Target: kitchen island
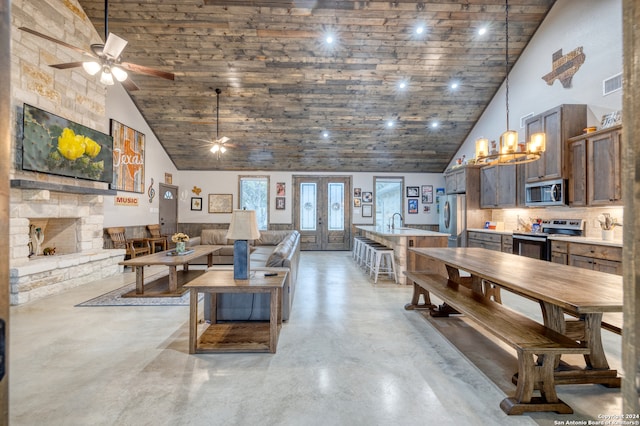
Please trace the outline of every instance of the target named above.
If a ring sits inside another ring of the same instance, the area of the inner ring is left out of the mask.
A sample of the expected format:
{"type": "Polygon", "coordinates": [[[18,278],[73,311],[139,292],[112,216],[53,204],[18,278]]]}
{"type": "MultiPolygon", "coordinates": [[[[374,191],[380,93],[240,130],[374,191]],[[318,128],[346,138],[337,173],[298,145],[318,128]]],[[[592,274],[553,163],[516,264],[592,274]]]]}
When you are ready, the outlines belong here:
{"type": "Polygon", "coordinates": [[[393,248],[396,267],[396,273],[399,284],[406,284],[406,278],[404,272],[410,259],[412,265],[417,265],[423,270],[429,270],[438,269],[440,265],[434,265],[428,260],[420,255],[416,257],[414,253],[409,251],[410,248],[421,247],[447,247],[447,240],[450,234],[406,227],[394,228],[361,225],[356,227],[361,233],[361,235],[392,248],[393,248]]]}

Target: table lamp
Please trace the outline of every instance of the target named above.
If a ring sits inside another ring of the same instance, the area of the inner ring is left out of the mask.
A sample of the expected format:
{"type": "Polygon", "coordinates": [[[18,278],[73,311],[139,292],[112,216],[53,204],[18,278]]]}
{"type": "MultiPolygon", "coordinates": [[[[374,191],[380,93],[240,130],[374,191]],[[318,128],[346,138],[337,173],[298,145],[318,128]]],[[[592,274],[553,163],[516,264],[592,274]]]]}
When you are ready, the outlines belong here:
{"type": "Polygon", "coordinates": [[[234,279],[239,280],[245,280],[249,279],[249,270],[250,262],[249,257],[250,253],[248,240],[254,240],[260,237],[255,210],[234,210],[230,226],[226,238],[234,240],[234,279]]]}

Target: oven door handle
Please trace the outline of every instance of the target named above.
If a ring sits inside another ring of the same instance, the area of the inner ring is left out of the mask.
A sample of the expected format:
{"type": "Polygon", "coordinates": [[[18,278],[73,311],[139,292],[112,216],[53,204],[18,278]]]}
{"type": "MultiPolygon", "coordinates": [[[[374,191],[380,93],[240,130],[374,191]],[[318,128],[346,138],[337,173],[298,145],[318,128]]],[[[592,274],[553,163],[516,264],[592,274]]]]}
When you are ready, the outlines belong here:
{"type": "Polygon", "coordinates": [[[522,240],[538,242],[546,242],[547,238],[546,237],[528,236],[519,235],[513,237],[513,241],[515,242],[518,240],[522,240]]]}

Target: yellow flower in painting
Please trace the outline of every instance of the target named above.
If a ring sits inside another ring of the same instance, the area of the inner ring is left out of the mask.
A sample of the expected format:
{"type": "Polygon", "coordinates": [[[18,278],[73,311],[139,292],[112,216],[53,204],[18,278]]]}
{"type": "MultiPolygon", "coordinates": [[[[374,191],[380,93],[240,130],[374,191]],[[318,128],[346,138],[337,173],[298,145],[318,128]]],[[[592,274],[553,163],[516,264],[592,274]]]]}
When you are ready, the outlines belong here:
{"type": "Polygon", "coordinates": [[[75,135],[74,131],[66,127],[58,138],[58,150],[62,156],[72,161],[78,159],[85,153],[85,143],[84,141],[85,137],[81,135],[75,135]]]}
{"type": "Polygon", "coordinates": [[[89,157],[94,158],[100,153],[101,147],[98,143],[88,137],[84,137],[85,148],[85,152],[89,157]]]}

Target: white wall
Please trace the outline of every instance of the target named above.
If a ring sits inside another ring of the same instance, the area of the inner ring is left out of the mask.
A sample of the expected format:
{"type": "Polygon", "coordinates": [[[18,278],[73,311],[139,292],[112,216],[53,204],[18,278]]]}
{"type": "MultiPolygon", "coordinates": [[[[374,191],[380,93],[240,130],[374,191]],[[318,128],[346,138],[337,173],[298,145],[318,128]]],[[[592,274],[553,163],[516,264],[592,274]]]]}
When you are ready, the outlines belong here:
{"type": "MultiPolygon", "coordinates": [[[[520,141],[524,141],[524,128],[520,127],[520,117],[532,112],[537,114],[562,104],[588,104],[588,126],[598,126],[603,114],[622,109],[622,90],[606,96],[602,96],[602,81],[622,71],[622,11],[621,0],[558,0],[511,71],[509,89],[510,128],[519,132],[520,141]],[[573,77],[571,88],[564,88],[557,79],[551,87],[541,78],[552,70],[552,54],[561,49],[565,54],[581,46],[586,57],[584,63],[573,77]]],[[[453,159],[466,155],[467,160],[475,156],[475,140],[482,137],[498,141],[500,134],[506,130],[505,91],[503,85],[485,111],[453,159]]]]}
{"type": "MultiPolygon", "coordinates": [[[[159,196],[158,183],[164,183],[165,173],[169,173],[173,176],[172,184],[176,185],[180,182],[177,170],[126,91],[118,84],[117,84],[108,88],[106,104],[106,126],[108,130],[110,118],[115,120],[145,134],[145,154],[144,193],[135,193],[118,191],[118,195],[138,198],[138,206],[118,206],[114,204],[115,196],[104,196],[104,227],[117,226],[131,226],[158,223],[158,202],[159,196]],[[148,190],[151,183],[152,178],[155,195],[153,201],[149,202],[148,190]]],[[[135,79],[135,73],[131,77],[135,79]]]]}
{"type": "MultiPolygon", "coordinates": [[[[189,196],[179,201],[179,223],[230,223],[231,214],[216,214],[208,213],[207,202],[209,194],[233,194],[234,208],[237,208],[238,192],[238,176],[269,176],[270,206],[270,224],[293,224],[292,197],[292,176],[310,174],[306,172],[220,172],[198,171],[183,171],[179,173],[181,195],[185,188],[189,196]],[[276,184],[283,181],[286,185],[286,210],[275,210],[276,184]],[[203,201],[203,211],[191,211],[191,197],[201,197],[203,201]],[[194,186],[202,190],[198,196],[192,192],[194,186]]],[[[353,188],[361,188],[363,192],[373,192],[374,176],[404,176],[405,186],[434,185],[434,204],[429,204],[430,212],[424,212],[423,205],[419,203],[420,210],[418,214],[407,214],[406,199],[403,214],[406,224],[438,224],[437,208],[435,202],[435,190],[439,187],[444,187],[444,175],[431,173],[412,173],[408,174],[388,173],[312,173],[311,175],[328,175],[351,176],[353,188]]],[[[373,218],[362,218],[361,213],[361,208],[352,208],[352,222],[358,224],[373,224],[373,218]]],[[[229,150],[225,155],[233,155],[233,151],[229,150]]]]}

